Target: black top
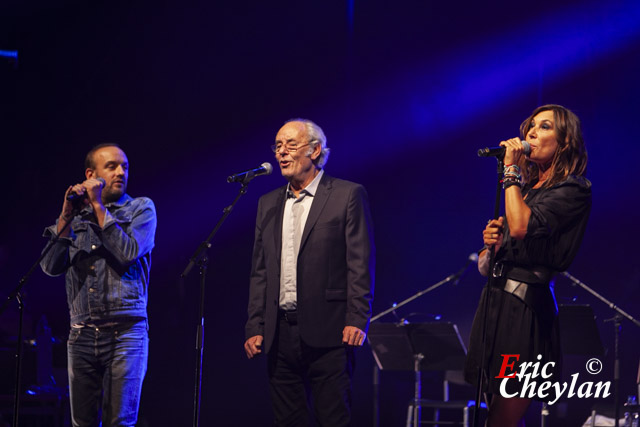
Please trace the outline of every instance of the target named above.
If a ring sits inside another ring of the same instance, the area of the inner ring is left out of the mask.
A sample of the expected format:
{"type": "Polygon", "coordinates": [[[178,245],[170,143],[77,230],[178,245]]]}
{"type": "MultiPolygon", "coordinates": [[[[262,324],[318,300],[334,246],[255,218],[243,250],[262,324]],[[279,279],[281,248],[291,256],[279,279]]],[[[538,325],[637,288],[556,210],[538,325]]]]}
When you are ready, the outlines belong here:
{"type": "Polygon", "coordinates": [[[548,188],[533,189],[531,185],[525,186],[522,191],[525,203],[531,210],[526,236],[523,240],[511,239],[507,223],[505,227],[503,243],[496,256],[496,260],[523,267],[543,266],[555,271],[565,271],[570,265],[578,251],[584,234],[591,208],[591,183],[584,177],[570,175],[567,179],[548,188]]]}

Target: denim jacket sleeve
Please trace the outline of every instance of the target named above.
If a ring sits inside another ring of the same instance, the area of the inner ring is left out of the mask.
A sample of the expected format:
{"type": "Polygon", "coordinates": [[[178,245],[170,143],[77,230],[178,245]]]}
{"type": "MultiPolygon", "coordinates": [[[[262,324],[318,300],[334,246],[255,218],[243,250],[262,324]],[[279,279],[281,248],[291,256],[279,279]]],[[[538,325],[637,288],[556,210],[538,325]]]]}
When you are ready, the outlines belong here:
{"type": "MultiPolygon", "coordinates": [[[[69,248],[74,238],[72,230],[70,237],[65,237],[59,238],[41,261],[40,266],[44,273],[50,276],[58,276],[65,273],[69,265],[69,248]]],[[[53,225],[46,228],[43,235],[46,237],[53,238],[57,233],[57,225],[58,221],[53,225]]]]}
{"type": "Polygon", "coordinates": [[[103,227],[101,233],[101,238],[103,246],[123,265],[129,265],[145,254],[150,252],[154,246],[154,237],[157,224],[155,204],[149,198],[143,197],[132,202],[139,205],[132,210],[119,210],[116,215],[121,217],[117,218],[108,211],[106,213],[103,227]],[[120,222],[128,223],[125,230],[120,222]]]}
{"type": "MultiPolygon", "coordinates": [[[[143,255],[150,253],[154,245],[155,232],[157,223],[155,207],[151,199],[144,197],[133,199],[128,205],[116,210],[112,213],[107,210],[103,227],[100,231],[97,226],[93,227],[101,243],[116,259],[121,265],[130,265],[143,255]]],[[[77,237],[73,230],[80,221],[76,217],[71,224],[71,233],[69,237],[60,238],[44,257],[40,264],[43,271],[49,276],[57,276],[66,272],[70,265],[70,247],[77,237]]],[[[57,234],[57,223],[45,229],[44,236],[50,238],[57,234]]]]}

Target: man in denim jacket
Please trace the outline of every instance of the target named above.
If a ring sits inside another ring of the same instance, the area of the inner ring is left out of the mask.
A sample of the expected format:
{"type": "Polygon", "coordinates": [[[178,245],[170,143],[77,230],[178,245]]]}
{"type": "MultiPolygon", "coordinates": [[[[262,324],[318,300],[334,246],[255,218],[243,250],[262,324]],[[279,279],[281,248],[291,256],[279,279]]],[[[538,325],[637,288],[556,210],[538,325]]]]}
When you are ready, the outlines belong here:
{"type": "Polygon", "coordinates": [[[147,311],[149,273],[156,226],[156,215],[154,203],[146,197],[133,198],[125,193],[128,177],[129,164],[125,153],[115,144],[101,144],[88,152],[85,163],[85,181],[67,189],[61,214],[56,223],[45,230],[45,237],[60,236],[41,263],[42,270],[51,277],[66,273],[66,291],[70,311],[71,329],[67,347],[72,421],[74,426],[98,426],[102,412],[102,426],[134,426],[137,420],[142,383],[146,372],[148,352],[147,311]]]}

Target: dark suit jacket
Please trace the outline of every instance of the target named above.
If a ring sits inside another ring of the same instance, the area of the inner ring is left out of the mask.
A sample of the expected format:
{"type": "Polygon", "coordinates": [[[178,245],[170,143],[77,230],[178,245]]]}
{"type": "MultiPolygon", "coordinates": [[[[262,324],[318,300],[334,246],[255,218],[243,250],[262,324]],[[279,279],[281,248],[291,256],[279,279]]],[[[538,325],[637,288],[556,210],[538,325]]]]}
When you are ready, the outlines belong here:
{"type": "MultiPolygon", "coordinates": [[[[297,304],[299,329],[302,339],[309,345],[316,347],[340,346],[342,341],[342,331],[345,326],[355,326],[366,332],[371,314],[371,303],[373,296],[375,255],[372,224],[367,193],[362,185],[330,177],[325,173],[319,183],[303,232],[297,264],[297,304]]],[[[279,301],[282,237],[282,224],[286,193],[286,185],[261,197],[258,204],[252,265],[246,334],[247,338],[257,335],[264,335],[263,347],[267,353],[271,347],[276,330],[279,301]]]]}

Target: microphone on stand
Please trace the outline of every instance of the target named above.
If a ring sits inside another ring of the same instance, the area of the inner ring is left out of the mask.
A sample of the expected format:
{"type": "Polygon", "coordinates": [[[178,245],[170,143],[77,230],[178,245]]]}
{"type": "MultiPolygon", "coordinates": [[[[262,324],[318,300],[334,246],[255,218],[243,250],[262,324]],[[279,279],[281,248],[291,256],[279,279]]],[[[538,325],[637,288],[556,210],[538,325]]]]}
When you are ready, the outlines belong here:
{"type": "Polygon", "coordinates": [[[240,182],[246,184],[254,178],[261,175],[268,175],[272,173],[273,168],[271,164],[267,162],[263,162],[260,167],[239,173],[232,175],[227,178],[227,183],[240,182]]]}
{"type": "MultiPolygon", "coordinates": [[[[489,147],[478,150],[477,155],[480,157],[491,157],[504,158],[506,147],[500,146],[496,147],[489,147]]],[[[531,151],[531,145],[526,141],[522,139],[521,143],[523,147],[525,156],[529,155],[531,151]]]]}
{"type": "Polygon", "coordinates": [[[467,271],[469,267],[472,263],[477,264],[479,259],[478,252],[475,252],[470,254],[467,258],[467,262],[465,264],[458,272],[454,274],[454,278],[453,285],[458,285],[460,281],[467,271]]]}

